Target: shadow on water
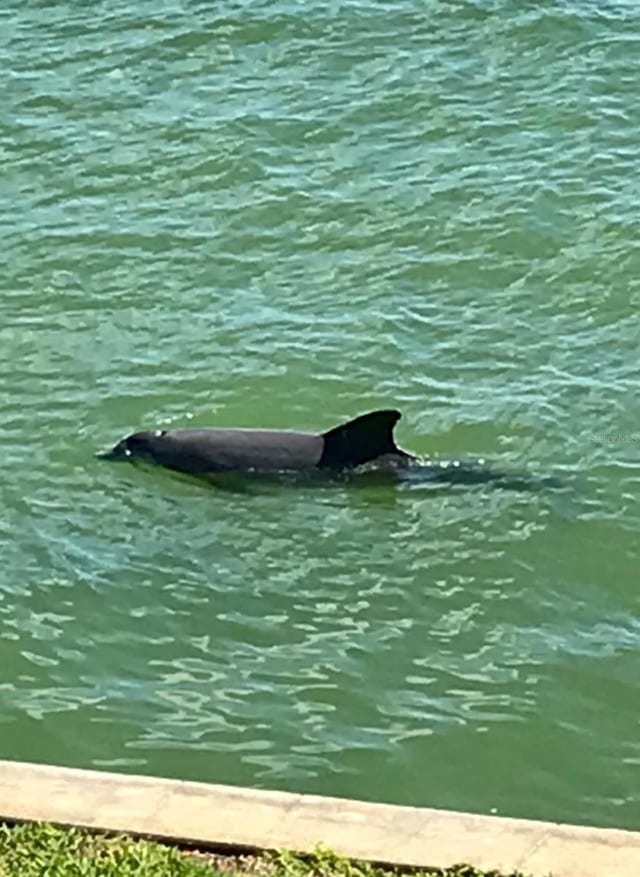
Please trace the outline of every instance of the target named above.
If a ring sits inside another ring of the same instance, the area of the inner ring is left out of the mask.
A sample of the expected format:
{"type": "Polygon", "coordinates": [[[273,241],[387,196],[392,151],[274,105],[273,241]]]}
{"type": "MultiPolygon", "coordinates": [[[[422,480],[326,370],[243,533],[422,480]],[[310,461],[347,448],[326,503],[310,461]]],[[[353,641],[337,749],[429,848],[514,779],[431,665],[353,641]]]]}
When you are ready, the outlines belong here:
{"type": "MultiPolygon", "coordinates": [[[[222,472],[206,475],[194,475],[172,470],[171,475],[186,483],[210,487],[230,494],[253,495],[275,493],[284,489],[330,489],[343,488],[360,490],[399,489],[438,491],[477,487],[510,491],[529,492],[567,487],[565,483],[555,476],[544,476],[521,472],[505,472],[492,469],[483,462],[465,461],[439,461],[419,460],[407,467],[368,465],[342,471],[330,471],[315,469],[300,471],[257,472],[222,472]]],[[[129,463],[139,469],[158,470],[154,465],[140,461],[129,463]]]]}

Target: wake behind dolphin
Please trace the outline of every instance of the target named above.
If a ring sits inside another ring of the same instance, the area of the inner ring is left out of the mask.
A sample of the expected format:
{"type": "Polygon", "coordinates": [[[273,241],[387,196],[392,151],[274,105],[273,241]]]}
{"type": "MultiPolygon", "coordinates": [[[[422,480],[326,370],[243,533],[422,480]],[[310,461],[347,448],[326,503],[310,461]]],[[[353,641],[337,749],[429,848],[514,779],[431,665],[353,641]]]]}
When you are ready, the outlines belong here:
{"type": "Polygon", "coordinates": [[[401,415],[396,409],[384,409],[366,413],[322,433],[281,430],[231,428],[193,428],[136,432],[122,439],[109,451],[97,455],[103,459],[134,462],[148,461],[169,469],[209,479],[230,474],[252,473],[266,475],[301,473],[340,476],[351,473],[379,474],[386,478],[390,472],[395,479],[410,486],[418,484],[449,485],[491,484],[508,489],[527,490],[542,486],[559,486],[554,479],[498,472],[479,462],[450,461],[441,463],[423,460],[398,447],[392,432],[401,415]]]}

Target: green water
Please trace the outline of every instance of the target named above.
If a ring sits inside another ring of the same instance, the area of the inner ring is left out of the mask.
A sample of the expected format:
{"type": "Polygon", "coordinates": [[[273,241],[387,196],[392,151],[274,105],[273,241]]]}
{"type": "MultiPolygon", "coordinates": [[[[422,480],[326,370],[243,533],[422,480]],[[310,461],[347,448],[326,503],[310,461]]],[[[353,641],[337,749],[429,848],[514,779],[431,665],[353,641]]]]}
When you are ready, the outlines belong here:
{"type": "Polygon", "coordinates": [[[7,0],[0,15],[1,262],[0,757],[31,760],[484,812],[640,828],[640,696],[638,308],[640,304],[640,7],[634,2],[486,0],[371,2],[21,2],[7,0]],[[558,475],[566,487],[530,493],[407,485],[273,487],[226,494],[162,472],[102,464],[91,455],[134,429],[198,424],[323,429],[376,405],[400,407],[399,441],[412,452],[444,458],[485,457],[502,468],[558,475]]]}

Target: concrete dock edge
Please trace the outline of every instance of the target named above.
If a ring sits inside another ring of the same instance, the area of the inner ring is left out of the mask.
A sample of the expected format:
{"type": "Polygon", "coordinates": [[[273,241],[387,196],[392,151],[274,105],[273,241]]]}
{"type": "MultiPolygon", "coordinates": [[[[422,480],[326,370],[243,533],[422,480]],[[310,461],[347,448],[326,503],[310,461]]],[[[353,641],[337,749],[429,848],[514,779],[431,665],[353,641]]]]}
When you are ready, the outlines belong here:
{"type": "Polygon", "coordinates": [[[125,832],[203,848],[288,849],[310,853],[319,842],[340,854],[355,858],[398,865],[447,867],[464,861],[482,869],[498,869],[506,873],[518,871],[537,877],[640,877],[640,833],[613,829],[601,829],[422,808],[388,805],[335,798],[248,789],[228,786],[0,760],[0,822],[44,821],[112,832],[125,832]]]}

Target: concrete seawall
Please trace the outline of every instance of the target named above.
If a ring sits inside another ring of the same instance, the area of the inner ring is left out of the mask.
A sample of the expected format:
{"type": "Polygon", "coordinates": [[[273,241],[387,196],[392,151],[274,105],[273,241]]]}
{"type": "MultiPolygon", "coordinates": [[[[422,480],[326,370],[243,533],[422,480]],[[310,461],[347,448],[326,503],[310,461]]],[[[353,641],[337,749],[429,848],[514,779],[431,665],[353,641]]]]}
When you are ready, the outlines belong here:
{"type": "Polygon", "coordinates": [[[349,857],[400,865],[445,867],[464,861],[482,869],[498,869],[506,873],[517,871],[538,877],[640,877],[640,833],[382,804],[316,796],[256,790],[235,787],[5,761],[0,761],[0,822],[41,821],[151,837],[208,848],[233,847],[252,850],[285,848],[308,853],[319,843],[349,857]]]}

